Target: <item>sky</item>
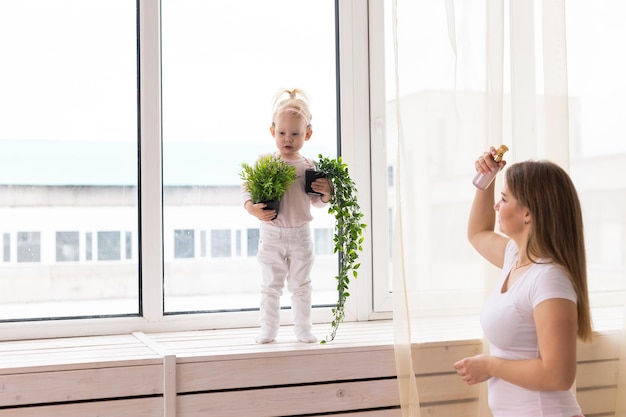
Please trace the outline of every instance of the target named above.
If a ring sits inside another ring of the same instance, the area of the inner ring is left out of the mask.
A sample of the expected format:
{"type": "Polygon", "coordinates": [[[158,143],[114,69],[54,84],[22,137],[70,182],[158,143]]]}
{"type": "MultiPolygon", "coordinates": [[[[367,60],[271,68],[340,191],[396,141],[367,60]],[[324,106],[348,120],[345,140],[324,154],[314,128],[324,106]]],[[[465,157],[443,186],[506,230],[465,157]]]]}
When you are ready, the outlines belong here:
{"type": "MultiPolygon", "coordinates": [[[[269,3],[256,0],[218,1],[190,0],[162,0],[163,128],[165,141],[228,143],[261,143],[272,140],[269,133],[274,93],[280,88],[301,88],[310,95],[315,140],[333,149],[336,141],[334,0],[312,1],[273,0],[269,3]]],[[[137,63],[135,2],[128,0],[1,0],[0,5],[0,53],[4,63],[0,68],[0,138],[12,138],[82,140],[136,140],[137,63]]]]}

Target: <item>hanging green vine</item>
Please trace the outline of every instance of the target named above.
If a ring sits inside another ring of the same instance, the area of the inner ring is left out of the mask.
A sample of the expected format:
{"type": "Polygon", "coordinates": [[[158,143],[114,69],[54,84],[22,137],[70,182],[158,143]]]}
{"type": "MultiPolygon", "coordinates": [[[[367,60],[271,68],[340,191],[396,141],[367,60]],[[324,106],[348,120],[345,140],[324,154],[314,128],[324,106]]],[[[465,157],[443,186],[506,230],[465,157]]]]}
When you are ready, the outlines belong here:
{"type": "Polygon", "coordinates": [[[339,254],[339,264],[338,275],[335,277],[337,281],[338,299],[336,307],[332,309],[333,316],[331,333],[320,343],[326,343],[334,340],[339,326],[345,318],[345,301],[350,296],[349,287],[351,278],[357,279],[359,265],[358,261],[359,253],[363,250],[362,245],[364,239],[363,232],[366,227],[360,220],[365,216],[361,213],[357,198],[357,188],[350,176],[347,165],[343,163],[341,157],[334,159],[323,157],[320,153],[319,160],[315,162],[316,170],[331,180],[333,191],[327,213],[334,215],[335,220],[334,239],[334,252],[339,254]]]}

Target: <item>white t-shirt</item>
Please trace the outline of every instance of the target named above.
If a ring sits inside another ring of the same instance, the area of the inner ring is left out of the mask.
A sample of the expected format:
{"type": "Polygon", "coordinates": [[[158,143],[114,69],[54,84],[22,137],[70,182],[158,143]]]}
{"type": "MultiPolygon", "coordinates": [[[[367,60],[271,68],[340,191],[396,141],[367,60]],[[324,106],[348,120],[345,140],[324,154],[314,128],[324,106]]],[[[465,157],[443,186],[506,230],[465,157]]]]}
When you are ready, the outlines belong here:
{"type": "MultiPolygon", "coordinates": [[[[521,277],[505,292],[501,292],[502,287],[518,257],[518,248],[512,239],[506,247],[504,263],[500,279],[497,286],[487,300],[481,312],[481,322],[490,347],[490,355],[509,360],[531,359],[540,357],[535,325],[533,318],[533,309],[540,303],[548,299],[561,298],[577,302],[577,296],[567,273],[563,268],[551,263],[531,265],[521,277]]],[[[562,391],[533,391],[517,386],[498,378],[491,378],[488,382],[488,390],[489,404],[494,417],[571,417],[582,413],[572,390],[562,391]]]]}

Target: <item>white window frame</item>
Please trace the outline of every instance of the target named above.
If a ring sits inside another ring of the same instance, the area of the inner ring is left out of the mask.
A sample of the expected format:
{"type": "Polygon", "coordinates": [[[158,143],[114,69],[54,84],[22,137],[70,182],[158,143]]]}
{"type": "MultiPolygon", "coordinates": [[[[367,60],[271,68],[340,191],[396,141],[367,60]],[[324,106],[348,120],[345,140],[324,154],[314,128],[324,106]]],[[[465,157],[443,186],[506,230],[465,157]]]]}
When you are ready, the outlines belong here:
{"type": "MultiPolygon", "coordinates": [[[[163,277],[164,251],[162,175],[161,65],[160,36],[161,9],[159,0],[138,0],[139,42],[140,104],[139,112],[141,159],[140,163],[141,181],[139,241],[140,253],[142,307],[139,316],[32,321],[0,323],[2,339],[17,339],[80,336],[131,332],[180,331],[207,328],[227,328],[256,326],[259,313],[251,312],[205,313],[179,315],[163,313],[163,277]]],[[[370,58],[369,39],[384,35],[378,21],[373,22],[374,33],[370,34],[370,17],[381,17],[382,1],[343,0],[336,2],[339,18],[339,67],[341,154],[358,186],[360,203],[367,225],[364,250],[360,257],[359,279],[354,281],[351,295],[346,305],[346,321],[389,318],[391,307],[386,289],[374,282],[372,277],[378,275],[383,281],[387,279],[387,255],[386,204],[372,205],[372,187],[383,186],[382,192],[386,192],[386,178],[371,175],[370,120],[374,120],[374,141],[379,145],[385,141],[379,124],[384,123],[384,72],[380,74],[380,65],[376,65],[370,74],[370,58]],[[382,254],[380,261],[374,262],[372,253],[382,254]],[[376,299],[383,302],[373,303],[375,291],[383,292],[376,299]],[[378,85],[382,88],[375,88],[370,96],[370,87],[378,85]]],[[[313,311],[313,321],[326,322],[330,320],[330,308],[320,308],[313,311]]],[[[379,172],[386,172],[385,160],[372,162],[379,172]]]]}
{"type": "Polygon", "coordinates": [[[389,318],[393,307],[392,294],[388,286],[390,265],[390,243],[389,234],[390,228],[388,212],[389,208],[387,155],[386,130],[386,85],[385,62],[386,58],[385,49],[384,0],[370,0],[369,5],[369,16],[368,39],[369,55],[370,135],[370,142],[371,156],[369,169],[371,173],[371,194],[369,198],[372,203],[371,224],[375,225],[371,232],[372,253],[376,255],[371,258],[372,270],[372,318],[389,318]]]}

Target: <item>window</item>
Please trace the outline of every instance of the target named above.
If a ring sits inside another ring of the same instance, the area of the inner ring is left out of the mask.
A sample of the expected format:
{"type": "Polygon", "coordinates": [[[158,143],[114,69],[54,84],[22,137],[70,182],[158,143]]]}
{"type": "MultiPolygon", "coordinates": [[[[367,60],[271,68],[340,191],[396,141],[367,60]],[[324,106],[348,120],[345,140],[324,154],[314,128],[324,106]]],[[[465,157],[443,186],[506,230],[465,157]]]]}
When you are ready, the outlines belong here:
{"type": "Polygon", "coordinates": [[[121,251],[120,232],[110,232],[104,231],[97,233],[98,248],[97,252],[99,261],[120,260],[121,258],[121,251]]]}
{"type": "Polygon", "coordinates": [[[3,236],[3,262],[9,262],[11,259],[10,233],[4,233],[3,236]]]}
{"type": "MultiPolygon", "coordinates": [[[[300,153],[314,160],[320,153],[331,157],[337,154],[337,108],[335,2],[331,0],[310,0],[295,2],[288,0],[238,0],[223,2],[184,0],[162,0],[163,210],[164,234],[177,229],[174,260],[164,259],[165,313],[176,313],[179,305],[187,311],[213,311],[221,298],[229,297],[228,311],[238,312],[258,307],[258,280],[251,283],[251,277],[261,276],[256,258],[258,235],[249,231],[259,227],[259,222],[242,208],[239,173],[243,162],[253,163],[260,154],[275,152],[276,148],[270,133],[272,98],[279,88],[301,88],[311,96],[312,121],[314,133],[300,153]],[[199,252],[208,256],[194,256],[193,230],[206,232],[206,243],[200,237],[199,252]],[[241,230],[247,230],[245,256],[241,256],[241,230]],[[186,265],[170,264],[181,257],[190,260],[186,265]]],[[[314,267],[316,275],[334,277],[337,267],[336,262],[317,260],[314,267]]],[[[324,209],[311,208],[316,221],[311,227],[332,228],[332,219],[324,209]]],[[[335,302],[336,295],[319,300],[320,306],[335,302]]],[[[286,298],[284,306],[289,307],[290,299],[286,298]]]]}
{"type": "MultiPolygon", "coordinates": [[[[72,326],[41,326],[39,318],[98,319],[106,332],[157,328],[162,322],[170,327],[194,329],[199,323],[226,328],[236,322],[255,325],[258,225],[241,207],[238,172],[240,164],[274,148],[268,132],[272,96],[277,87],[303,88],[312,95],[314,135],[302,152],[311,156],[341,153],[357,182],[369,226],[362,262],[348,318],[390,317],[392,289],[390,263],[395,197],[394,182],[396,107],[389,1],[276,0],[192,1],[67,0],[62,3],[43,0],[3,0],[0,4],[0,54],[5,64],[0,67],[0,217],[3,221],[3,264],[0,270],[0,289],[15,282],[14,266],[36,284],[9,299],[0,292],[2,337],[46,337],[94,332],[93,320],[72,326]],[[169,317],[182,312],[194,312],[181,320],[169,317]],[[13,328],[9,320],[33,321],[13,328]]],[[[626,66],[619,42],[625,35],[617,0],[567,4],[570,117],[568,160],[584,206],[592,298],[595,311],[622,312],[626,258],[624,179],[611,169],[622,165],[626,151],[620,132],[626,66]]],[[[452,73],[424,73],[451,58],[445,55],[413,67],[400,92],[414,107],[432,111],[408,153],[416,177],[426,189],[408,220],[421,250],[412,252],[412,269],[422,280],[424,304],[435,314],[441,306],[460,305],[475,314],[482,296],[480,259],[468,248],[463,231],[470,199],[466,186],[472,175],[462,160],[485,137],[480,133],[458,142],[453,126],[458,120],[442,114],[455,86],[469,91],[462,105],[473,105],[470,85],[450,82],[452,73]],[[450,251],[460,262],[450,262],[450,251]]],[[[321,315],[336,299],[333,280],[338,262],[327,246],[334,220],[318,209],[312,226],[316,247],[314,304],[321,315]]],[[[428,28],[428,20],[415,20],[403,27],[428,28]]],[[[436,45],[427,32],[428,47],[449,51],[449,45],[436,45]]],[[[404,2],[415,7],[445,7],[435,3],[404,2]]],[[[538,139],[538,148],[554,145],[546,138],[538,139]]],[[[457,72],[458,82],[468,74],[457,72]]]]}
{"type": "Polygon", "coordinates": [[[132,252],[133,254],[132,245],[132,232],[125,232],[125,258],[128,260],[132,259],[132,252]]]}
{"type": "Polygon", "coordinates": [[[247,256],[251,257],[257,255],[258,251],[259,229],[247,229],[247,256]]]}
{"type": "MultiPolygon", "coordinates": [[[[507,157],[509,162],[545,158],[554,160],[568,170],[576,186],[583,206],[587,251],[588,281],[595,325],[623,327],[625,287],[623,278],[626,266],[625,176],[614,169],[626,162],[626,142],[620,136],[626,89],[623,75],[626,68],[625,54],[615,52],[626,32],[619,20],[625,10],[621,2],[608,0],[598,2],[568,3],[565,8],[568,108],[569,129],[565,135],[553,137],[548,129],[555,127],[545,115],[546,109],[560,99],[559,93],[549,89],[551,52],[541,50],[551,46],[543,40],[541,18],[534,21],[535,36],[526,36],[521,49],[534,51],[532,65],[527,60],[515,68],[519,77],[520,66],[534,76],[531,94],[525,97],[511,80],[510,57],[505,55],[503,122],[495,132],[484,130],[486,102],[484,95],[486,51],[485,12],[478,4],[454,3],[456,45],[451,45],[450,32],[445,24],[432,24],[446,20],[446,5],[439,3],[403,2],[402,12],[398,14],[399,82],[396,86],[391,19],[371,27],[385,34],[383,48],[380,33],[372,33],[372,71],[383,76],[386,82],[372,83],[372,142],[380,150],[372,154],[373,222],[376,226],[372,242],[375,254],[391,253],[390,236],[382,236],[396,225],[395,188],[382,186],[380,179],[387,177],[390,185],[397,163],[396,137],[403,133],[406,137],[402,155],[406,157],[404,185],[418,196],[404,214],[405,256],[412,294],[417,299],[423,318],[439,315],[476,315],[483,301],[485,276],[494,274],[466,241],[465,231],[473,190],[469,184],[473,175],[470,155],[475,155],[487,146],[487,137],[501,137],[513,148],[507,157]],[[528,102],[527,119],[516,121],[510,105],[511,97],[528,102]],[[397,115],[401,115],[403,132],[397,131],[397,115]]],[[[387,305],[393,285],[375,279],[374,305],[387,305]]],[[[374,259],[374,277],[384,276],[390,265],[376,255],[374,259]]],[[[384,2],[385,13],[371,13],[375,21],[391,15],[391,2],[384,2]]],[[[542,15],[542,2],[534,2],[536,16],[542,15]]],[[[510,38],[503,42],[507,51],[512,43],[510,38]]],[[[515,17],[506,10],[507,22],[515,17]]],[[[505,9],[513,2],[504,2],[505,9]]]]}
{"type": "Polygon", "coordinates": [[[17,261],[25,263],[32,262],[41,262],[41,232],[18,232],[17,237],[18,241],[17,254],[17,261]]]}
{"type": "Polygon", "coordinates": [[[91,232],[87,232],[86,234],[85,232],[85,259],[88,260],[92,260],[93,258],[93,235],[91,232]]]}
{"type": "Polygon", "coordinates": [[[174,234],[175,241],[174,250],[174,257],[178,259],[187,258],[195,258],[195,230],[176,230],[174,234]]]}
{"type": "Polygon", "coordinates": [[[624,112],[626,57],[621,53],[613,53],[626,35],[626,30],[619,17],[626,12],[626,5],[618,1],[605,0],[600,2],[567,4],[566,13],[567,44],[570,123],[570,171],[583,205],[589,288],[595,328],[623,328],[626,263],[626,199],[626,177],[622,174],[626,156],[626,143],[623,139],[623,120],[621,116],[624,112]]]}
{"type": "Polygon", "coordinates": [[[211,256],[215,258],[222,257],[231,257],[231,229],[217,230],[211,230],[211,256]]]}
{"type": "Polygon", "coordinates": [[[332,255],[334,251],[333,232],[335,231],[331,228],[327,228],[323,229],[315,229],[314,233],[315,255],[332,255]]]}
{"type": "Polygon", "coordinates": [[[200,236],[200,256],[203,258],[207,256],[207,232],[204,230],[202,230],[200,236]]]}
{"type": "Polygon", "coordinates": [[[56,261],[60,262],[79,261],[79,232],[56,232],[56,261]]]}
{"type": "MultiPolygon", "coordinates": [[[[239,0],[230,2],[93,0],[71,0],[61,3],[42,0],[7,0],[0,3],[0,52],[8,64],[0,67],[0,148],[12,151],[0,153],[0,217],[4,219],[4,259],[10,268],[0,268],[0,286],[15,279],[10,263],[19,263],[20,269],[40,286],[8,298],[1,296],[0,332],[6,337],[42,337],[169,327],[194,329],[201,322],[222,328],[234,323],[258,324],[258,222],[241,208],[238,172],[242,162],[252,162],[260,153],[275,149],[268,132],[273,94],[280,87],[305,89],[312,97],[314,135],[302,152],[309,157],[337,155],[340,134],[344,161],[366,161],[368,131],[367,92],[346,93],[340,102],[340,80],[357,69],[366,71],[366,48],[351,49],[352,20],[358,21],[355,37],[359,46],[366,46],[366,2],[345,8],[343,3],[331,0],[239,0]],[[71,326],[42,326],[49,318],[71,321],[71,326]],[[295,51],[284,64],[278,61],[277,49],[295,51]],[[340,129],[340,103],[347,119],[359,115],[340,129]],[[359,136],[358,153],[352,153],[352,136],[359,136]],[[182,320],[171,316],[182,313],[191,313],[182,320]],[[346,27],[341,38],[335,29],[346,27]],[[344,55],[345,66],[336,61],[344,55]],[[26,322],[14,327],[10,321],[26,322]]],[[[318,230],[315,271],[314,317],[325,321],[336,298],[337,257],[325,246],[334,222],[324,209],[315,209],[311,230],[318,230]]],[[[367,207],[368,167],[355,163],[352,172],[358,180],[367,207]]],[[[365,318],[370,309],[365,296],[362,311],[365,318]]],[[[367,266],[361,267],[361,277],[367,280],[367,266]]],[[[288,296],[282,306],[289,308],[288,296]]]]}
{"type": "Polygon", "coordinates": [[[140,312],[138,255],[128,259],[124,251],[137,247],[138,215],[137,3],[125,0],[70,0],[59,2],[40,0],[3,0],[0,4],[0,52],[3,62],[0,68],[0,216],[5,231],[4,252],[8,265],[0,269],[0,288],[24,288],[11,294],[11,299],[0,297],[2,312],[0,319],[38,320],[44,318],[82,318],[109,315],[136,315],[140,312]],[[122,239],[120,230],[130,231],[132,243],[122,239]],[[12,263],[17,263],[21,273],[15,274],[12,263]],[[18,285],[15,280],[29,282],[28,286],[18,285]],[[129,262],[119,267],[123,255],[129,262]]]}

